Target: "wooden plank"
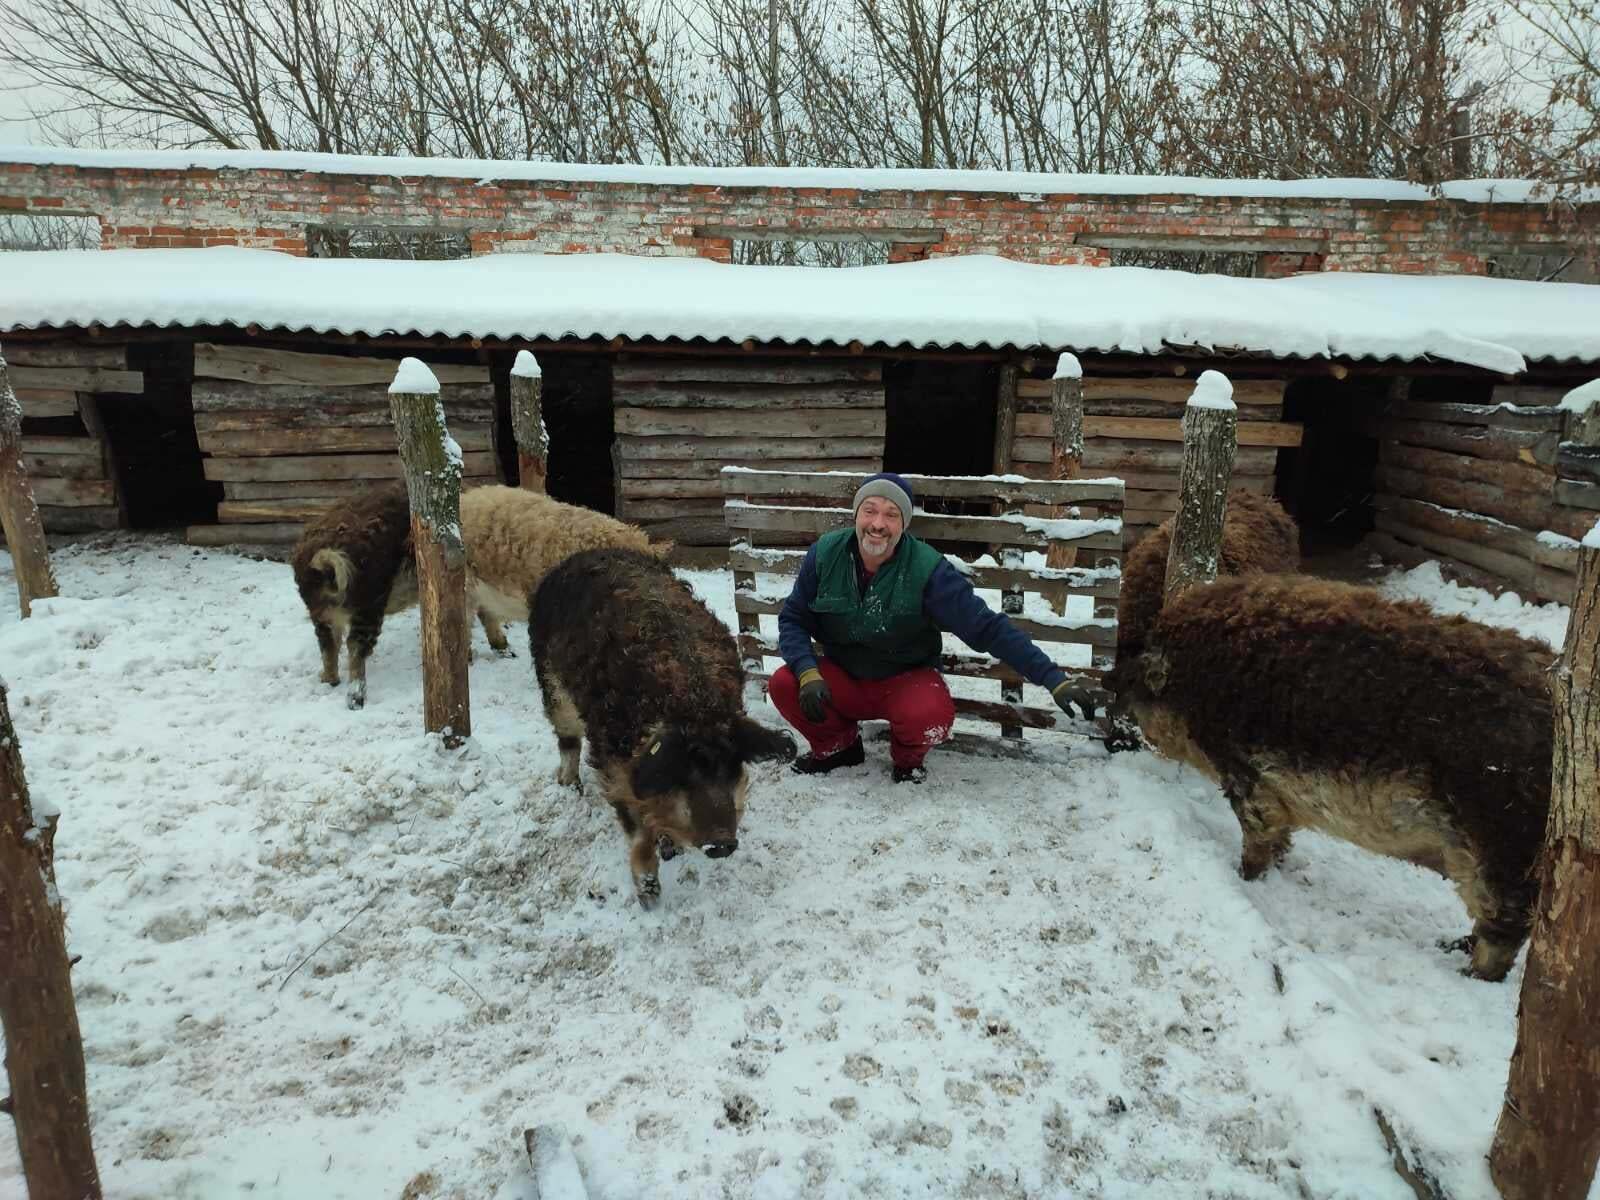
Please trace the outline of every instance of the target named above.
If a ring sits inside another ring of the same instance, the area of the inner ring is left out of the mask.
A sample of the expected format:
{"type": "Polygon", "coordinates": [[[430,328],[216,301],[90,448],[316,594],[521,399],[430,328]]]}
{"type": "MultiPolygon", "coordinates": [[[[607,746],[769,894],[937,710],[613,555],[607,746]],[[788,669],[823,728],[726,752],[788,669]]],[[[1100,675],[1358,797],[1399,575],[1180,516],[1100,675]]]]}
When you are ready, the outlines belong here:
{"type": "Polygon", "coordinates": [[[1375,523],[1380,531],[1432,552],[1455,559],[1493,574],[1525,595],[1571,603],[1573,574],[1532,562],[1527,559],[1429,528],[1410,525],[1390,513],[1380,510],[1375,516],[1375,523]]]}
{"type": "Polygon", "coordinates": [[[101,460],[103,456],[101,442],[86,436],[47,436],[35,435],[22,437],[22,449],[25,454],[38,455],[64,455],[101,460]]]}
{"type": "MultiPolygon", "coordinates": [[[[1085,404],[1085,413],[1090,416],[1115,417],[1181,419],[1185,407],[1183,403],[1149,400],[1122,399],[1118,400],[1102,400],[1085,404]]],[[[1282,404],[1235,404],[1240,422],[1278,422],[1282,416],[1282,404]]],[[[1026,399],[1019,401],[1019,412],[1048,413],[1048,401],[1026,399]]]]}
{"type": "MultiPolygon", "coordinates": [[[[1185,405],[1195,389],[1195,382],[1191,379],[1168,376],[1150,377],[1087,377],[1083,379],[1085,404],[1106,400],[1146,400],[1185,405]]],[[[1232,379],[1235,404],[1278,405],[1282,403],[1287,381],[1273,380],[1232,379]]],[[[1048,379],[1021,379],[1017,386],[1017,394],[1025,398],[1050,400],[1052,380],[1048,379]]]]}
{"type": "Polygon", "coordinates": [[[16,396],[21,405],[23,418],[49,418],[70,417],[78,415],[77,393],[70,390],[32,389],[19,387],[15,389],[16,396]]]}
{"type": "MultiPolygon", "coordinates": [[[[1182,443],[1112,439],[1088,439],[1085,443],[1083,472],[1088,477],[1120,475],[1121,469],[1175,471],[1182,467],[1182,443]]],[[[1240,446],[1235,457],[1235,474],[1270,475],[1274,471],[1278,450],[1274,447],[1240,446]]],[[[1019,438],[1014,442],[1013,457],[1019,466],[1013,468],[1020,473],[1020,463],[1050,463],[1050,439],[1038,437],[1019,438]]]]}
{"type": "Polygon", "coordinates": [[[716,410],[777,409],[882,409],[886,403],[882,385],[838,384],[703,384],[686,383],[673,386],[647,385],[620,385],[613,388],[616,405],[637,408],[700,408],[716,410]]]}
{"type": "MultiPolygon", "coordinates": [[[[336,386],[392,383],[400,358],[358,357],[298,352],[249,346],[200,343],[195,346],[195,377],[230,380],[259,384],[310,384],[336,386]]],[[[481,384],[490,382],[489,368],[479,365],[427,363],[440,384],[481,384]]]]}
{"type": "MultiPolygon", "coordinates": [[[[404,475],[397,453],[363,455],[358,454],[246,458],[211,457],[203,460],[205,478],[216,481],[274,481],[340,479],[399,479],[404,475]]],[[[494,456],[487,452],[469,452],[464,455],[464,473],[471,475],[488,475],[496,472],[494,456]]]]}
{"type": "MultiPolygon", "coordinates": [[[[1089,645],[1104,648],[1111,648],[1116,646],[1115,619],[1094,619],[1072,627],[1042,622],[1022,616],[1013,615],[1008,618],[1020,630],[1036,642],[1089,645]]],[[[750,613],[766,613],[781,608],[781,603],[775,605],[735,591],[735,611],[750,613]]]]}
{"type": "Polygon", "coordinates": [[[1501,461],[1510,461],[1554,467],[1560,434],[1453,425],[1437,422],[1384,419],[1379,426],[1380,436],[1400,443],[1501,461]]]}
{"type": "Polygon", "coordinates": [[[24,454],[22,460],[31,478],[90,479],[104,479],[109,477],[101,454],[97,453],[81,455],[47,454],[42,455],[24,454]]]}
{"type": "Polygon", "coordinates": [[[830,457],[881,460],[883,445],[882,437],[841,437],[821,439],[792,437],[775,439],[722,437],[677,438],[622,435],[616,439],[624,465],[630,460],[678,460],[700,458],[723,462],[741,461],[748,462],[788,459],[826,460],[830,457]]]}
{"type": "Polygon", "coordinates": [[[1375,552],[1386,562],[1397,564],[1408,569],[1429,561],[1438,562],[1446,578],[1465,585],[1482,588],[1493,593],[1499,593],[1512,585],[1504,577],[1459,561],[1437,550],[1430,550],[1401,540],[1392,534],[1376,529],[1363,539],[1363,547],[1375,552]]]}
{"type": "MultiPolygon", "coordinates": [[[[397,446],[393,427],[370,426],[305,429],[282,428],[258,431],[206,431],[198,433],[199,448],[209,454],[245,457],[391,450],[397,446]]],[[[485,451],[492,449],[492,435],[489,425],[463,425],[452,426],[450,433],[462,450],[485,451]]]]}
{"type": "MultiPolygon", "coordinates": [[[[942,674],[954,677],[998,680],[1005,683],[1020,684],[1026,682],[1015,671],[992,657],[981,653],[941,653],[938,669],[942,674]]],[[[1102,703],[1110,697],[1099,685],[1110,665],[1109,657],[1096,654],[1094,667],[1063,667],[1067,677],[1086,686],[1102,703]]],[[[739,634],[737,638],[742,655],[781,658],[775,638],[763,633],[758,635],[739,634]]]]}
{"type": "MultiPolygon", "coordinates": [[[[632,460],[623,462],[620,477],[624,479],[649,480],[711,480],[720,489],[720,472],[724,466],[762,467],[760,460],[729,461],[725,462],[714,459],[685,459],[681,460],[632,460]]],[[[782,469],[796,472],[845,471],[867,474],[878,472],[880,460],[876,458],[857,459],[781,460],[782,469]]]]}
{"type": "Polygon", "coordinates": [[[112,370],[126,370],[128,366],[127,347],[123,345],[102,345],[98,343],[63,343],[9,343],[4,348],[4,355],[10,367],[67,368],[92,368],[112,370]]]}
{"type": "MultiPolygon", "coordinates": [[[[386,405],[357,406],[342,404],[329,404],[316,407],[307,406],[289,409],[225,410],[197,410],[194,415],[195,428],[201,432],[255,431],[281,429],[339,427],[392,427],[392,417],[386,405]]],[[[446,405],[447,424],[490,424],[495,416],[490,404],[446,405]]]]}
{"type": "MultiPolygon", "coordinates": [[[[997,499],[1010,504],[1034,503],[1049,505],[1088,503],[1114,503],[1122,498],[1124,487],[1117,481],[1084,478],[1058,481],[1009,482],[993,477],[938,477],[909,473],[903,475],[918,496],[982,500],[997,499]]],[[[721,486],[730,495],[754,497],[777,497],[827,495],[850,498],[870,473],[766,471],[722,471],[721,486]]]]}
{"type": "Polygon", "coordinates": [[[1509,404],[1517,406],[1544,407],[1558,406],[1570,388],[1521,384],[1501,384],[1494,385],[1491,395],[1491,404],[1509,404]]]}
{"type": "MultiPolygon", "coordinates": [[[[1181,419],[1117,417],[1086,415],[1084,421],[1084,438],[1107,438],[1183,442],[1181,419]]],[[[1303,425],[1290,422],[1248,422],[1240,420],[1238,424],[1238,446],[1295,447],[1302,443],[1303,425]]],[[[1049,438],[1051,434],[1051,417],[1042,413],[1018,413],[1016,420],[1017,437],[1049,438]]]]}
{"type": "MultiPolygon", "coordinates": [[[[974,565],[946,554],[946,559],[971,582],[974,588],[1000,590],[1018,585],[1026,591],[1053,597],[1061,593],[1113,599],[1120,595],[1120,571],[1118,567],[1026,568],[1015,569],[974,565]]],[[[791,576],[797,573],[805,551],[733,548],[729,554],[729,570],[753,574],[757,573],[791,576]]],[[[776,613],[781,607],[781,600],[771,602],[772,608],[758,608],[751,611],[776,613]]]]}
{"type": "MultiPolygon", "coordinates": [[[[227,500],[320,499],[332,500],[364,494],[375,487],[387,486],[386,481],[367,479],[339,479],[334,480],[244,481],[227,481],[223,483],[224,495],[227,500]]],[[[463,476],[462,490],[498,483],[494,475],[463,476]]]]}
{"type": "MultiPolygon", "coordinates": [[[[1555,498],[1560,504],[1591,511],[1600,511],[1600,483],[1558,480],[1555,485],[1555,498]]],[[[1591,517],[1589,523],[1592,528],[1594,522],[1591,517]]]]}
{"type": "MultiPolygon", "coordinates": [[[[191,388],[191,403],[197,413],[317,411],[326,408],[341,408],[353,410],[380,409],[388,413],[388,383],[341,386],[314,384],[268,385],[233,381],[195,379],[191,388]]],[[[492,412],[495,401],[493,385],[488,383],[458,383],[440,389],[447,418],[466,412],[492,412]]]]}
{"type": "Polygon", "coordinates": [[[39,477],[30,481],[35,500],[39,506],[85,507],[114,506],[116,501],[114,486],[109,480],[101,480],[39,477]]]}
{"type": "Polygon", "coordinates": [[[142,371],[117,370],[107,368],[31,367],[11,367],[9,371],[12,387],[19,388],[82,392],[110,392],[128,394],[142,394],[144,390],[144,376],[142,371]]]}
{"type": "MultiPolygon", "coordinates": [[[[1559,564],[1561,557],[1549,555],[1548,548],[1539,542],[1535,532],[1469,512],[1456,511],[1426,502],[1380,494],[1373,499],[1375,508],[1412,527],[1431,530],[1531,562],[1549,560],[1559,564]]],[[[1575,551],[1566,556],[1575,564],[1575,551]]]]}
{"type": "Polygon", "coordinates": [[[40,504],[39,508],[42,524],[47,532],[58,533],[93,532],[121,528],[122,516],[117,506],[55,506],[40,504]]]}
{"type": "Polygon", "coordinates": [[[794,438],[883,437],[887,415],[882,409],[864,410],[717,410],[617,408],[614,412],[614,425],[616,433],[657,437],[697,436],[794,438]]]}
{"type": "MultiPolygon", "coordinates": [[[[993,543],[1033,549],[1045,549],[1051,540],[1088,549],[1121,549],[1120,528],[1097,528],[1080,535],[1051,538],[1042,530],[1049,523],[1026,517],[989,517],[919,514],[916,519],[917,535],[922,538],[993,543]]],[[[724,517],[730,530],[772,531],[777,530],[818,534],[847,525],[850,520],[850,510],[827,508],[805,509],[755,505],[730,499],[724,507],[724,517]]]]}
{"type": "Polygon", "coordinates": [[[1443,476],[1435,476],[1380,463],[1375,471],[1375,481],[1382,490],[1398,497],[1415,499],[1446,507],[1484,514],[1535,531],[1545,528],[1554,508],[1553,478],[1544,493],[1509,491],[1493,483],[1470,482],[1443,476]]]}
{"type": "Polygon", "coordinates": [[[186,544],[198,546],[266,545],[282,545],[297,542],[303,529],[302,523],[281,523],[253,525],[195,525],[187,528],[185,538],[186,544]]]}
{"type": "Polygon", "coordinates": [[[1537,466],[1479,458],[1474,456],[1427,448],[1404,445],[1392,440],[1382,440],[1379,446],[1379,459],[1382,464],[1466,482],[1492,484],[1505,490],[1541,494],[1549,493],[1552,480],[1551,473],[1537,466]]]}
{"type": "MultiPolygon", "coordinates": [[[[1600,482],[1600,447],[1584,446],[1568,443],[1561,446],[1558,452],[1557,469],[1560,477],[1592,482],[1600,482]]],[[[27,439],[23,439],[25,449],[27,439]]]]}
{"type": "MultiPolygon", "coordinates": [[[[1104,477],[1121,479],[1128,489],[1151,491],[1175,491],[1179,488],[1180,471],[1144,471],[1119,468],[1098,472],[1104,477]]],[[[1274,491],[1275,478],[1269,466],[1267,474],[1246,475],[1240,472],[1237,464],[1231,485],[1233,489],[1246,490],[1262,494],[1270,494],[1274,491]]],[[[1011,473],[1038,480],[1050,479],[1050,463],[1016,463],[1011,473]]]]}
{"type": "Polygon", "coordinates": [[[1390,402],[1385,414],[1388,418],[1443,422],[1447,424],[1491,427],[1540,432],[1552,431],[1559,432],[1565,428],[1566,413],[1554,407],[1516,408],[1473,404],[1401,400],[1390,402]]]}
{"type": "Polygon", "coordinates": [[[613,367],[613,383],[685,382],[751,384],[806,384],[840,382],[874,382],[882,379],[882,364],[876,361],[856,359],[770,360],[734,360],[708,356],[701,359],[636,358],[630,357],[617,361],[613,367]]]}
{"type": "Polygon", "coordinates": [[[341,498],[272,499],[237,501],[224,501],[218,504],[217,515],[218,523],[264,523],[311,520],[339,503],[341,498]]]}
{"type": "Polygon", "coordinates": [[[720,498],[683,498],[667,500],[634,498],[624,495],[617,516],[624,521],[643,521],[664,520],[687,516],[703,515],[712,516],[721,511],[723,502],[720,498]]]}

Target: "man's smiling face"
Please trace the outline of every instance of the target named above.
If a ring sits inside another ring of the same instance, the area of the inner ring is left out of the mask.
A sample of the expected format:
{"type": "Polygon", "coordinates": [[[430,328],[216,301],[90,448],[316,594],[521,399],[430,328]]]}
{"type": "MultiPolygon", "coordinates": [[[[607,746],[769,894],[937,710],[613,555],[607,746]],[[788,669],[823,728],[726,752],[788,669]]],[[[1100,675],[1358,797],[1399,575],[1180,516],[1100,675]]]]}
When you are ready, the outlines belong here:
{"type": "Polygon", "coordinates": [[[902,536],[904,524],[900,508],[889,498],[878,496],[868,496],[856,511],[855,526],[860,552],[864,562],[870,567],[875,567],[892,556],[902,536]]]}

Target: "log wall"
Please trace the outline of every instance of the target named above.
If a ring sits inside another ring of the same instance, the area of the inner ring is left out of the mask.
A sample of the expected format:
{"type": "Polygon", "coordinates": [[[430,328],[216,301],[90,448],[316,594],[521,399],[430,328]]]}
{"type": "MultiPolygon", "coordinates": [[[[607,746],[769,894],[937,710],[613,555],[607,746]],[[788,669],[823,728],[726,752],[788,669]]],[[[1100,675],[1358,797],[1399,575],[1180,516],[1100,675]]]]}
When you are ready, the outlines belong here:
{"type": "Polygon", "coordinates": [[[885,433],[885,396],[881,363],[859,359],[641,358],[619,359],[613,371],[617,516],[649,529],[652,535],[687,545],[726,545],[720,468],[734,466],[795,471],[880,471],[885,433]]]}
{"type": "Polygon", "coordinates": [[[1375,430],[1379,440],[1374,551],[1409,565],[1432,558],[1463,582],[1496,590],[1513,589],[1526,598],[1570,603],[1575,587],[1576,543],[1600,518],[1600,449],[1565,442],[1568,413],[1557,407],[1567,389],[1502,384],[1494,389],[1490,405],[1411,400],[1400,385],[1375,430]]]}
{"type": "Polygon", "coordinates": [[[117,481],[112,451],[99,410],[106,394],[141,394],[145,388],[143,372],[129,369],[127,347],[115,345],[58,343],[45,346],[14,345],[6,350],[11,380],[23,411],[23,458],[45,530],[55,534],[120,528],[126,524],[125,504],[117,481]]]}
{"type": "MultiPolygon", "coordinates": [[[[296,541],[304,524],[339,500],[382,482],[404,478],[387,394],[399,359],[322,355],[244,346],[197,344],[192,395],[196,429],[207,479],[222,484],[217,525],[190,526],[187,539],[194,544],[281,544],[296,541]]],[[[447,424],[464,457],[463,487],[499,481],[494,391],[487,366],[429,364],[440,384],[447,424]]]]}
{"type": "MultiPolygon", "coordinates": [[[[1147,377],[1085,377],[1084,382],[1084,456],[1081,471],[1082,478],[1119,477],[1125,481],[1124,537],[1128,546],[1176,511],[1183,451],[1181,418],[1195,381],[1168,375],[1147,377]]],[[[1281,421],[1285,380],[1234,380],[1233,385],[1239,420],[1239,443],[1234,472],[1234,486],[1270,495],[1279,448],[1300,445],[1301,426],[1281,421]]],[[[1050,379],[1017,375],[1013,395],[1003,391],[998,404],[995,470],[1040,479],[1049,478],[1051,462],[1050,379]]]]}

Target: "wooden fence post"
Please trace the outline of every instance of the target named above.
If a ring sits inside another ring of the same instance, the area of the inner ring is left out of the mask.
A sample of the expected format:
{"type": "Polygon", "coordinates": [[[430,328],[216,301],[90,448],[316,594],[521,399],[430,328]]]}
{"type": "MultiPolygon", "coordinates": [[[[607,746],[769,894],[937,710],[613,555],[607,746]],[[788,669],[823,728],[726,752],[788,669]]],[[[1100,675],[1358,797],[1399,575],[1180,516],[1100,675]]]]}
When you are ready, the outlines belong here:
{"type": "Polygon", "coordinates": [[[1567,413],[1562,441],[1588,446],[1600,445],[1600,380],[1594,380],[1564,395],[1559,407],[1567,413]]]}
{"type": "Polygon", "coordinates": [[[466,558],[460,523],[461,449],[448,435],[436,377],[419,359],[404,357],[389,390],[391,409],[409,495],[421,610],[421,634],[425,730],[442,733],[446,746],[459,746],[471,733],[468,679],[469,627],[466,600],[466,558]]]}
{"type": "Polygon", "coordinates": [[[10,384],[4,358],[0,355],[0,527],[13,560],[22,618],[30,616],[32,599],[57,596],[58,588],[50,565],[48,547],[21,453],[21,405],[10,384]]]}
{"type": "Polygon", "coordinates": [[[513,431],[518,450],[519,470],[519,485],[526,490],[542,493],[547,491],[549,445],[547,432],[542,419],[542,373],[534,354],[522,349],[517,355],[510,376],[510,400],[513,431]]]}
{"type": "Polygon", "coordinates": [[[20,749],[10,715],[4,684],[0,684],[0,963],[0,1024],[4,1030],[5,1066],[11,1095],[6,1107],[13,1119],[26,1190],[36,1200],[98,1200],[102,1193],[90,1137],[85,1068],[81,1036],[73,998],[60,903],[54,880],[52,846],[56,817],[33,808],[26,785],[20,749]]]}
{"type": "MultiPolygon", "coordinates": [[[[1056,480],[1077,478],[1080,474],[1084,451],[1083,429],[1084,409],[1082,370],[1080,363],[1072,353],[1061,353],[1052,381],[1052,462],[1051,477],[1056,480]]],[[[1046,555],[1046,566],[1053,568],[1068,568],[1077,565],[1076,548],[1055,546],[1046,555]]],[[[1063,592],[1060,611],[1065,612],[1066,597],[1063,592]]],[[[1065,509],[1055,511],[1057,517],[1069,515],[1065,509]]]]}
{"type": "Polygon", "coordinates": [[[1540,889],[1518,1012],[1518,1035],[1489,1162],[1492,1179],[1506,1200],[1586,1200],[1600,1156],[1600,1037],[1600,958],[1595,949],[1600,943],[1600,563],[1599,523],[1581,542],[1575,595],[1561,658],[1552,672],[1554,742],[1551,801],[1544,844],[1537,867],[1540,889]]]}
{"type": "Polygon", "coordinates": [[[1237,410],[1232,398],[1232,385],[1221,372],[1203,371],[1187,404],[1182,423],[1184,452],[1181,470],[1178,503],[1165,574],[1164,603],[1169,603],[1191,586],[1215,580],[1220,557],[1223,521],[1237,444],[1237,410]]]}

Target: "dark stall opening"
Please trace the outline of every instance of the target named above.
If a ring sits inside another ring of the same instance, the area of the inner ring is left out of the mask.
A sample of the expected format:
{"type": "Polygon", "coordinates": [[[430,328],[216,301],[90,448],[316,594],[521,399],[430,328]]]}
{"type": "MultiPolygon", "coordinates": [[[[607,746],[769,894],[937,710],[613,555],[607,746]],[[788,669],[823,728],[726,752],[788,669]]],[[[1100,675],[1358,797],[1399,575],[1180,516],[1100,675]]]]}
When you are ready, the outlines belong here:
{"type": "Polygon", "coordinates": [[[1388,395],[1389,381],[1381,378],[1303,378],[1291,382],[1284,397],[1283,421],[1302,423],[1302,445],[1279,450],[1274,493],[1300,525],[1302,554],[1308,559],[1349,553],[1374,529],[1378,441],[1374,433],[1388,395]]]}
{"type": "Polygon", "coordinates": [[[205,479],[191,401],[193,354],[189,344],[131,346],[128,365],[144,373],[144,391],[140,394],[101,395],[97,407],[128,529],[155,529],[215,523],[223,486],[205,479]]]}
{"type": "MultiPolygon", "coordinates": [[[[542,376],[541,411],[549,442],[547,492],[553,499],[614,515],[616,511],[615,469],[612,454],[614,431],[612,399],[612,358],[608,355],[556,351],[537,354],[542,376]]],[[[518,480],[517,450],[510,422],[508,372],[514,358],[507,356],[495,369],[498,417],[498,440],[503,477],[515,484],[518,480]]]]}
{"type": "MultiPolygon", "coordinates": [[[[883,469],[901,474],[954,475],[986,475],[992,473],[999,367],[996,363],[904,360],[887,363],[884,372],[886,415],[883,469]]],[[[926,511],[951,514],[988,515],[988,503],[947,498],[918,497],[918,506],[926,511]]],[[[940,542],[940,549],[968,558],[987,551],[986,545],[940,542]]]]}

